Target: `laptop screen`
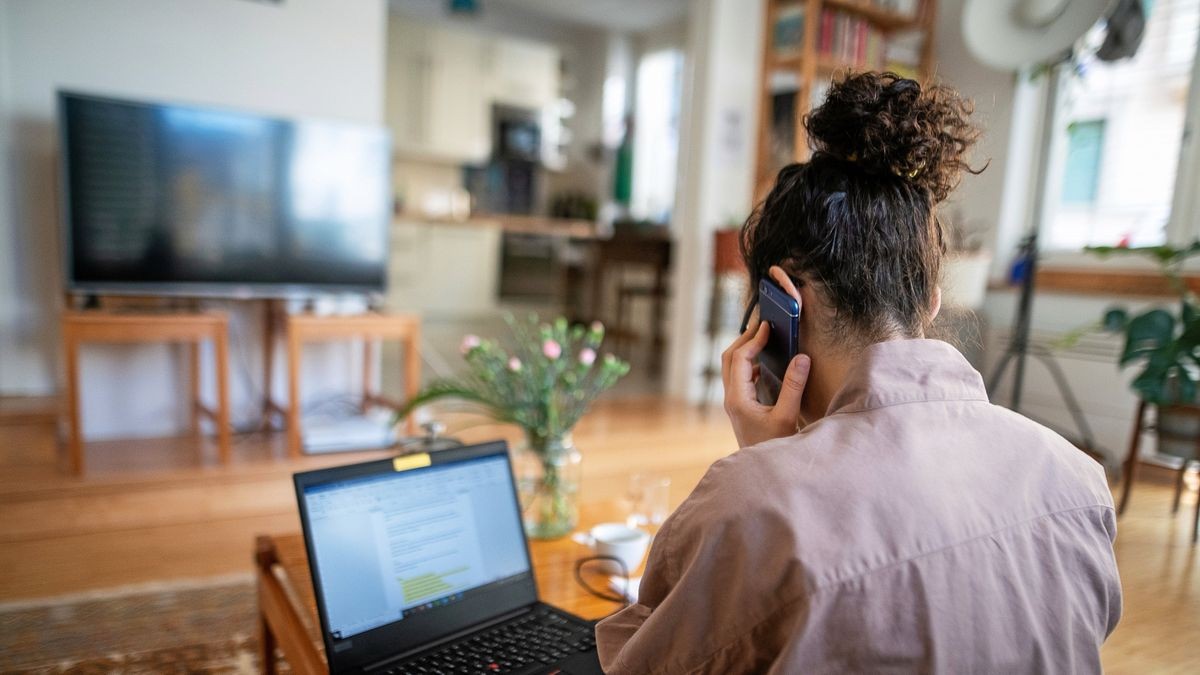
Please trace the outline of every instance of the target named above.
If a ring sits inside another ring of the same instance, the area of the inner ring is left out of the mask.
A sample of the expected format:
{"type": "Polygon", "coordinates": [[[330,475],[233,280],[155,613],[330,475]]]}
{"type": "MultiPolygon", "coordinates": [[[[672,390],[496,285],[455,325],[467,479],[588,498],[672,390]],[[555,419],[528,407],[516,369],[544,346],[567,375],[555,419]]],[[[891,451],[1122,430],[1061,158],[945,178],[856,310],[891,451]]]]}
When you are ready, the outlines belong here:
{"type": "Polygon", "coordinates": [[[321,581],[320,589],[331,636],[337,641],[440,607],[456,603],[496,586],[526,578],[530,569],[507,456],[493,455],[400,472],[390,472],[303,487],[310,532],[310,544],[321,581]]]}

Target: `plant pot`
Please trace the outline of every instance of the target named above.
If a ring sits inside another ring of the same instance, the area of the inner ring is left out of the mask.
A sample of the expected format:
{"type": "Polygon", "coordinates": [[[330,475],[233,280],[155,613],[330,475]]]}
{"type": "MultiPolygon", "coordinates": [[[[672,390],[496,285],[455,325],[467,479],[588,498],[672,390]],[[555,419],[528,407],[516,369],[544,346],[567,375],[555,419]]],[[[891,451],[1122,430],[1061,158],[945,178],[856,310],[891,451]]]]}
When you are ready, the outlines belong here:
{"type": "Polygon", "coordinates": [[[1200,440],[1200,410],[1197,406],[1183,405],[1161,405],[1156,408],[1157,450],[1158,454],[1187,460],[1200,459],[1197,450],[1197,444],[1200,440]]]}
{"type": "Polygon", "coordinates": [[[958,253],[948,256],[943,268],[942,288],[944,305],[977,310],[982,308],[986,295],[992,258],[991,253],[983,250],[969,253],[958,253]]]}
{"type": "Polygon", "coordinates": [[[573,531],[578,521],[578,496],[581,477],[581,456],[569,433],[560,437],[540,438],[533,434],[527,434],[526,442],[517,448],[515,460],[518,487],[525,530],[529,537],[535,539],[555,539],[565,536],[573,531]]]}

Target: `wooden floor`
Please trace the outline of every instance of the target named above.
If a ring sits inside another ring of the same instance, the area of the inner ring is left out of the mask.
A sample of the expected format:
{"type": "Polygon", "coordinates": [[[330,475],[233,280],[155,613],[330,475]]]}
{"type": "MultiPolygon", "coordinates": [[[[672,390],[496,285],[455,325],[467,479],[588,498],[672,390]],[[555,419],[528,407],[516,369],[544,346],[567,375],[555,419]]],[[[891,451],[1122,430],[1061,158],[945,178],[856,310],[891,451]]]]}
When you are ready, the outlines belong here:
{"type": "MultiPolygon", "coordinates": [[[[233,466],[219,467],[213,445],[190,438],[88,443],[88,474],[81,478],[67,476],[52,426],[44,418],[19,416],[0,423],[0,602],[69,594],[116,586],[251,572],[251,545],[255,534],[294,532],[298,527],[290,476],[293,471],[383,456],[379,453],[355,453],[287,460],[281,435],[252,435],[235,440],[233,466]]],[[[1121,520],[1117,549],[1126,600],[1124,619],[1103,650],[1106,670],[1119,673],[1200,673],[1200,564],[1188,530],[1195,492],[1190,490],[1178,517],[1169,515],[1171,491],[1168,477],[1147,468],[1136,486],[1129,511],[1121,520]]],[[[671,476],[671,502],[681,502],[710,463],[735,447],[724,415],[716,408],[706,417],[693,408],[654,397],[604,401],[578,429],[575,440],[585,455],[582,498],[589,502],[621,499],[632,473],[651,471],[671,476]]],[[[512,430],[462,418],[451,418],[452,432],[465,439],[518,438],[512,430]]]]}

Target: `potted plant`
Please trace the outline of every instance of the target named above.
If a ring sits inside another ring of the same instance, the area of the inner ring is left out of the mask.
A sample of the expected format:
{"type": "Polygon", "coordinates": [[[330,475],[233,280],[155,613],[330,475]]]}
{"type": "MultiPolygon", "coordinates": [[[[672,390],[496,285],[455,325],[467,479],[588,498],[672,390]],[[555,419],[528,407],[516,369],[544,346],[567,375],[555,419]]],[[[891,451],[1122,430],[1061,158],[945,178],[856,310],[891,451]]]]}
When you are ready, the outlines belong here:
{"type": "Polygon", "coordinates": [[[461,376],[436,381],[421,391],[398,413],[401,418],[422,405],[441,399],[458,399],[478,408],[497,421],[514,424],[523,430],[526,442],[516,450],[516,468],[525,528],[530,537],[544,539],[561,537],[571,532],[577,523],[581,457],[570,433],[596,397],[629,372],[629,364],[610,354],[597,358],[605,332],[602,323],[571,326],[562,316],[551,323],[541,323],[535,314],[523,321],[505,317],[514,338],[507,349],[497,341],[467,335],[460,346],[468,371],[461,376]]]}
{"type": "Polygon", "coordinates": [[[947,215],[943,221],[946,228],[947,257],[943,269],[942,287],[943,291],[943,304],[974,310],[982,309],[986,295],[992,256],[984,246],[983,227],[979,221],[968,221],[962,214],[961,210],[956,208],[947,215]]]}
{"type": "Polygon", "coordinates": [[[1158,306],[1132,317],[1125,308],[1109,308],[1100,323],[1106,331],[1124,331],[1125,343],[1118,363],[1122,367],[1138,364],[1142,370],[1130,385],[1140,398],[1157,408],[1157,427],[1165,433],[1158,435],[1159,453],[1187,459],[1196,458],[1196,443],[1193,439],[1200,435],[1200,418],[1182,411],[1184,407],[1195,406],[1197,402],[1197,383],[1200,378],[1200,302],[1183,279],[1182,268],[1187,259],[1200,255],[1200,240],[1185,247],[1162,246],[1144,247],[1087,247],[1087,251],[1104,258],[1120,255],[1146,256],[1154,261],[1176,295],[1178,303],[1175,311],[1158,306]]]}

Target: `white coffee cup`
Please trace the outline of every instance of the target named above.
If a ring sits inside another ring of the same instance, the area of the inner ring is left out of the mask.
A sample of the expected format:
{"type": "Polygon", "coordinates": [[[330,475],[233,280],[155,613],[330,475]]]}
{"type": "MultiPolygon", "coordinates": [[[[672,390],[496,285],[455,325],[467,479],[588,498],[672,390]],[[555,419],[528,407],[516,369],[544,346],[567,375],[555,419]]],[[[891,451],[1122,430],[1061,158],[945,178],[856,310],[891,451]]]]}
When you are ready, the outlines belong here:
{"type": "Polygon", "coordinates": [[[642,530],[630,527],[623,523],[612,522],[597,525],[581,538],[584,544],[592,548],[596,555],[617,558],[625,565],[624,571],[615,561],[607,560],[595,563],[596,568],[608,574],[620,574],[624,572],[632,575],[642,562],[650,542],[650,535],[642,530]]]}

